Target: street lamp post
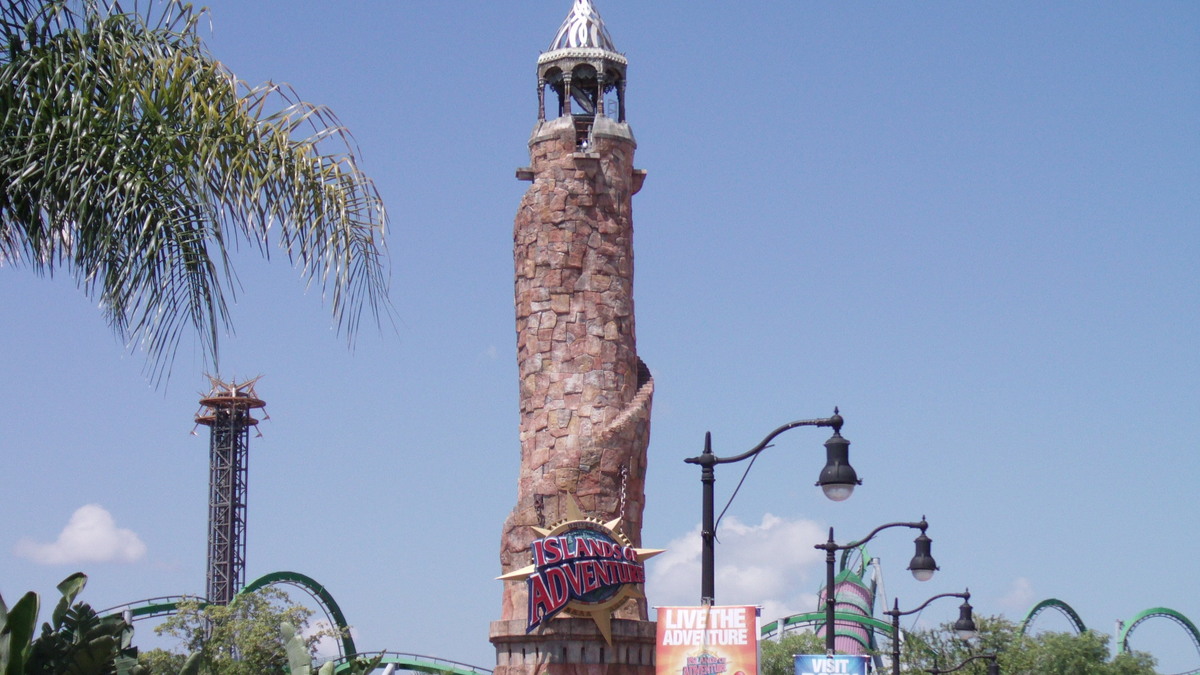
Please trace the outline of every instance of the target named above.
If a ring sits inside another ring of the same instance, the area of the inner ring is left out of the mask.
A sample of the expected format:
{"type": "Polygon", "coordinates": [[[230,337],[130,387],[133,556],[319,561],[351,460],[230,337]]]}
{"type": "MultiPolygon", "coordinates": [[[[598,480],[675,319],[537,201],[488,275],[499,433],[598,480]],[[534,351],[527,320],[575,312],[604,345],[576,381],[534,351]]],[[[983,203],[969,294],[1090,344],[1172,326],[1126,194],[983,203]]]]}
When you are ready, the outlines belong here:
{"type": "Polygon", "coordinates": [[[954,625],[954,629],[960,639],[967,640],[975,637],[978,633],[973,617],[972,607],[969,602],[970,596],[969,589],[961,593],[945,593],[933,596],[915,609],[904,611],[899,611],[898,600],[894,600],[893,609],[883,612],[891,617],[892,629],[892,669],[893,675],[900,675],[900,617],[920,612],[935,600],[947,597],[956,597],[961,598],[965,601],[960,606],[960,614],[954,625]]]}
{"type": "Polygon", "coordinates": [[[830,528],[828,542],[814,545],[814,548],[826,551],[826,654],[833,656],[835,649],[835,608],[836,602],[834,589],[835,579],[834,569],[837,551],[856,548],[868,542],[885,529],[896,527],[904,527],[921,530],[919,536],[914,540],[915,552],[908,568],[918,581],[928,581],[938,568],[931,554],[931,540],[926,534],[928,524],[924,517],[918,522],[899,522],[886,524],[878,527],[864,538],[846,545],[839,545],[835,542],[833,527],[830,528]]]}
{"type": "Polygon", "coordinates": [[[784,425],[771,432],[755,447],[741,454],[730,457],[717,457],[711,449],[711,433],[706,433],[704,451],[697,457],[686,458],[685,462],[699,465],[702,470],[702,578],[701,604],[712,605],[715,599],[714,549],[716,530],[714,518],[714,501],[715,465],[739,462],[754,457],[767,447],[774,438],[787,430],[802,426],[831,427],[834,434],[824,443],[827,453],[827,461],[816,483],[830,500],[839,501],[847,499],[861,482],[848,460],[849,442],[841,436],[840,431],[843,424],[843,418],[835,407],[834,416],[827,418],[795,421],[784,425]]]}
{"type": "Polygon", "coordinates": [[[943,670],[936,667],[925,670],[932,675],[941,675],[958,671],[973,661],[981,659],[987,659],[990,661],[987,667],[987,675],[1000,675],[1000,668],[997,659],[997,655],[993,653],[974,656],[968,658],[958,665],[952,668],[943,670]]]}

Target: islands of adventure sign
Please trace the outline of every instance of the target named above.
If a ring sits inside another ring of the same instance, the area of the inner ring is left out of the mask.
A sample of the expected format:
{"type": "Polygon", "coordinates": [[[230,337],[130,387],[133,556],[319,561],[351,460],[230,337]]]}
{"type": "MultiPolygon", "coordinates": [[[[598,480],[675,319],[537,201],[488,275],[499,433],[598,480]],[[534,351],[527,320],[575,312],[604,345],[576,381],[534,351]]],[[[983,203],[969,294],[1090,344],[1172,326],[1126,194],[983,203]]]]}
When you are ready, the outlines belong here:
{"type": "Polygon", "coordinates": [[[757,610],[752,606],[699,606],[695,607],[658,607],[657,624],[656,675],[758,675],[757,610]]]}
{"type": "Polygon", "coordinates": [[[573,615],[590,617],[611,645],[611,615],[630,598],[644,597],[640,589],[645,580],[644,560],[663,551],[658,549],[636,549],[620,530],[620,518],[607,522],[583,515],[573,497],[567,496],[567,518],[547,528],[532,528],[540,536],[530,546],[533,564],[501,576],[500,580],[526,580],[528,595],[528,617],[527,632],[531,632],[563,611],[573,615]]]}

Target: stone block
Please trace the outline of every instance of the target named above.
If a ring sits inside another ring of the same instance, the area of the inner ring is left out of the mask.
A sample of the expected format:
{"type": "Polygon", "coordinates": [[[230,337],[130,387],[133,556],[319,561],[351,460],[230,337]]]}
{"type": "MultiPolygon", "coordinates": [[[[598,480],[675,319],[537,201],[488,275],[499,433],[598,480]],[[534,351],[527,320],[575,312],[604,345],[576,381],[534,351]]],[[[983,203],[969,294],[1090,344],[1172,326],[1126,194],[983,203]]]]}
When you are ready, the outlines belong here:
{"type": "Polygon", "coordinates": [[[571,294],[561,293],[559,294],[552,294],[550,298],[550,306],[553,311],[560,314],[565,314],[571,309],[571,294]]]}
{"type": "Polygon", "coordinates": [[[579,481],[579,469],[571,467],[561,467],[555,471],[555,484],[559,492],[574,493],[579,481]]]}

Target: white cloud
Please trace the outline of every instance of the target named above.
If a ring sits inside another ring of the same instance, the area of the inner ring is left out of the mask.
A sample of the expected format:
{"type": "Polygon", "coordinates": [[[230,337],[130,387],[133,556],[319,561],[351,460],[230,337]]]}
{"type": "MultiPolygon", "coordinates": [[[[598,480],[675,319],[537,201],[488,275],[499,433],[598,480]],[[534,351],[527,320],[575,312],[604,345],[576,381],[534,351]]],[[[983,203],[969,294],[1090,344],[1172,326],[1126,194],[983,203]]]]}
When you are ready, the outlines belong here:
{"type": "Polygon", "coordinates": [[[1026,612],[1034,603],[1035,594],[1031,583],[1027,578],[1021,577],[1013,581],[1008,592],[997,601],[1000,606],[1006,609],[1017,612],[1026,612]]]}
{"type": "MultiPolygon", "coordinates": [[[[805,520],[788,521],[767,513],[759,525],[747,525],[732,517],[725,518],[720,524],[715,554],[715,590],[717,602],[724,605],[741,604],[763,606],[762,618],[766,621],[816,609],[818,602],[816,593],[823,580],[810,573],[820,569],[825,555],[812,547],[811,542],[823,540],[824,534],[819,524],[805,520]]],[[[647,596],[654,606],[695,605],[699,603],[701,572],[701,538],[698,526],[689,533],[668,543],[666,552],[648,561],[647,596]]]]}
{"type": "Polygon", "coordinates": [[[47,544],[39,543],[27,538],[20,539],[15,546],[15,554],[41,564],[66,564],[84,562],[134,562],[142,558],[146,551],[146,546],[133,531],[117,527],[112,515],[99,504],[90,504],[81,507],[74,512],[55,542],[47,544]]]}

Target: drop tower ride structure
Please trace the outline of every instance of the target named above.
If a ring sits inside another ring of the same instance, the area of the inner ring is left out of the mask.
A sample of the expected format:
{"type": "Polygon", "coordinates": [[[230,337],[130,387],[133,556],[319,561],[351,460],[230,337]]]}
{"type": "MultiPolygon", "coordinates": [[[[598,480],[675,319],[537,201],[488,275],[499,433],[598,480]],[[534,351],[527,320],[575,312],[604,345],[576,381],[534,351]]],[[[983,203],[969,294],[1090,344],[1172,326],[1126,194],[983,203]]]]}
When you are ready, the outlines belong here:
{"type": "MultiPolygon", "coordinates": [[[[634,547],[641,544],[653,380],[636,351],[633,293],[633,242],[632,197],[640,189],[646,173],[633,167],[636,142],[626,119],[626,57],[619,53],[591,0],[577,0],[549,47],[537,60],[538,118],[529,141],[530,165],[517,170],[517,178],[532,182],[521,202],[514,223],[515,302],[519,381],[521,461],[516,505],[503,526],[500,555],[503,574],[530,564],[535,528],[548,528],[576,513],[607,523],[615,521],[634,547]]],[[[527,633],[528,593],[522,581],[505,581],[500,620],[491,623],[490,638],[497,650],[496,675],[652,675],[656,624],[647,620],[646,598],[632,599],[612,614],[610,643],[591,619],[561,615],[527,633]]]]}
{"type": "Polygon", "coordinates": [[[249,429],[258,424],[251,412],[265,407],[265,402],[256,396],[254,386],[258,378],[240,383],[223,381],[211,377],[212,391],[200,400],[201,408],[195,417],[196,424],[210,427],[210,473],[206,601],[226,606],[245,585],[246,517],[248,478],[249,429]]]}

